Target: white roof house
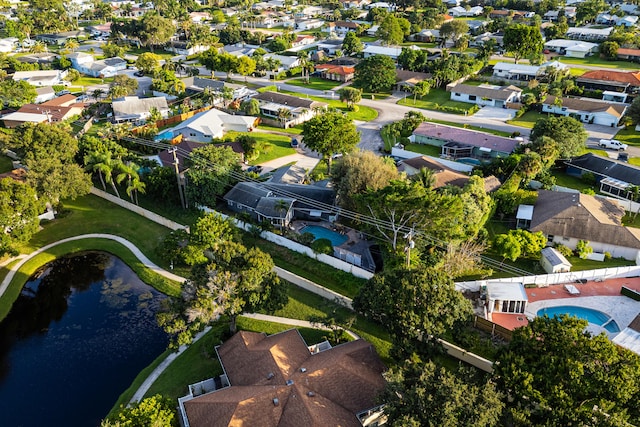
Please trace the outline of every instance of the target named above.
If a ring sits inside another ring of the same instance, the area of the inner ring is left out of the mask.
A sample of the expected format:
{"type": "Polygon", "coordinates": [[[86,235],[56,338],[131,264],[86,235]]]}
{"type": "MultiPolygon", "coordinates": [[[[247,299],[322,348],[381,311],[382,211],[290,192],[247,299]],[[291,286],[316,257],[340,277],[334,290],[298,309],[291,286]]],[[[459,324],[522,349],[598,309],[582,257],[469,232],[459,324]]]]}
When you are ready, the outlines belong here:
{"type": "Polygon", "coordinates": [[[163,118],[167,117],[170,111],[165,97],[138,98],[137,96],[128,96],[113,101],[112,105],[114,117],[117,122],[134,121],[146,120],[149,117],[151,108],[157,108],[163,118]]]}
{"type": "Polygon", "coordinates": [[[523,64],[517,64],[505,62],[499,62],[494,65],[493,74],[494,77],[526,81],[534,79],[545,74],[548,67],[551,67],[560,70],[568,70],[567,66],[557,61],[549,61],[539,66],[523,64]]]}
{"type": "Polygon", "coordinates": [[[37,87],[58,85],[63,83],[63,80],[67,73],[67,70],[38,70],[34,71],[17,71],[11,76],[14,81],[26,81],[30,84],[37,87]]]}
{"type": "Polygon", "coordinates": [[[488,282],[486,286],[487,290],[487,299],[488,303],[487,308],[489,312],[508,313],[524,313],[528,299],[523,284],[518,282],[505,283],[499,282],[492,283],[488,282]]]}
{"type": "Polygon", "coordinates": [[[572,264],[558,251],[552,247],[546,247],[541,250],[541,264],[544,270],[549,274],[558,273],[569,272],[572,266],[572,264]]]}
{"type": "Polygon", "coordinates": [[[612,339],[614,343],[631,351],[635,353],[640,355],[640,332],[637,331],[629,327],[627,327],[612,339]]]}
{"type": "Polygon", "coordinates": [[[286,56],[269,53],[264,55],[264,59],[268,59],[271,58],[280,62],[281,66],[279,71],[284,71],[300,66],[300,59],[295,56],[286,56]]]}
{"type": "Polygon", "coordinates": [[[556,40],[551,40],[544,43],[545,48],[553,51],[557,51],[569,57],[578,57],[582,58],[596,51],[598,44],[584,41],[561,39],[554,39],[556,40]]]}
{"type": "MultiPolygon", "coordinates": [[[[367,45],[363,51],[364,58],[377,55],[381,55],[388,56],[395,60],[396,60],[402,51],[402,47],[396,47],[373,45],[367,45]]],[[[413,45],[408,48],[415,50],[419,50],[419,48],[413,45]]]]}
{"type": "Polygon", "coordinates": [[[232,115],[216,109],[210,109],[210,110],[199,113],[168,130],[176,137],[178,134],[182,134],[184,139],[197,142],[209,142],[214,138],[222,138],[226,131],[248,132],[253,130],[257,117],[237,115],[232,115]]]}
{"type": "Polygon", "coordinates": [[[604,40],[610,35],[613,30],[613,27],[602,28],[582,27],[570,27],[567,32],[566,35],[568,38],[582,40],[589,40],[593,41],[600,40],[604,40]]]}

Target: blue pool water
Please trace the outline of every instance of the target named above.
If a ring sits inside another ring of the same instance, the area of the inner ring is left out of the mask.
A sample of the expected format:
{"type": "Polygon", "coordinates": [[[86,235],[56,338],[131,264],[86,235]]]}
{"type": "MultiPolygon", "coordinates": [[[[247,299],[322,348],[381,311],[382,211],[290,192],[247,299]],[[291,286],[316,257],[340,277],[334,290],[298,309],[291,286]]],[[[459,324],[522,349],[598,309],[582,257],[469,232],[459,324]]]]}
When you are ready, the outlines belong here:
{"type": "Polygon", "coordinates": [[[542,309],[537,312],[537,316],[541,316],[546,315],[550,317],[558,316],[564,314],[565,314],[586,320],[590,323],[604,327],[608,332],[613,333],[621,332],[617,324],[611,317],[604,313],[599,311],[587,308],[574,306],[557,306],[555,307],[550,307],[542,309]]]}
{"type": "Polygon", "coordinates": [[[349,238],[345,235],[342,235],[338,233],[324,227],[318,226],[304,226],[299,232],[303,233],[307,232],[313,234],[316,240],[322,238],[327,239],[331,241],[333,246],[339,246],[346,242],[349,238]]]}
{"type": "Polygon", "coordinates": [[[464,158],[460,158],[456,160],[458,162],[467,164],[475,166],[479,166],[483,163],[479,160],[474,158],[466,157],[464,158]]]}

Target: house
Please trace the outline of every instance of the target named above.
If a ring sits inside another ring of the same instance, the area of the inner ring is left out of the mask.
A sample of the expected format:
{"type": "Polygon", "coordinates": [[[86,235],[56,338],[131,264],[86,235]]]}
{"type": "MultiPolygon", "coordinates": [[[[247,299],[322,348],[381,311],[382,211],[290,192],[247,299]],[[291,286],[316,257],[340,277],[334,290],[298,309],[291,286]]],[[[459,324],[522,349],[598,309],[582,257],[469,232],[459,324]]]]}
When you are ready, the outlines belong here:
{"type": "Polygon", "coordinates": [[[602,28],[584,27],[570,27],[567,32],[566,35],[567,38],[572,39],[588,41],[603,41],[607,39],[610,35],[613,30],[613,27],[602,28]]]}
{"type": "Polygon", "coordinates": [[[415,86],[416,83],[426,80],[430,80],[432,77],[432,75],[428,73],[415,72],[413,71],[397,69],[396,72],[396,89],[403,91],[411,91],[411,88],[415,86]]]}
{"type": "Polygon", "coordinates": [[[82,29],[77,31],[70,31],[53,34],[39,34],[35,36],[35,39],[43,42],[48,44],[52,44],[60,46],[65,44],[68,40],[82,38],[86,36],[86,34],[82,29]]]}
{"type": "Polygon", "coordinates": [[[594,43],[573,40],[561,39],[555,39],[544,42],[544,48],[550,51],[559,53],[568,57],[572,57],[583,58],[597,52],[598,44],[594,43]]]}
{"type": "Polygon", "coordinates": [[[403,160],[398,165],[398,170],[405,173],[409,177],[413,176],[419,173],[423,168],[432,171],[435,179],[433,186],[435,188],[440,188],[446,186],[454,186],[462,188],[466,185],[469,180],[469,176],[449,168],[445,166],[441,163],[426,156],[422,156],[403,160]]]}
{"type": "Polygon", "coordinates": [[[417,127],[410,137],[410,141],[419,144],[426,144],[441,147],[442,151],[442,156],[456,160],[456,159],[468,157],[487,160],[492,158],[505,157],[512,153],[519,143],[517,139],[502,137],[491,134],[446,125],[424,122],[417,127]]]}
{"type": "Polygon", "coordinates": [[[67,70],[36,70],[34,71],[17,71],[10,77],[15,81],[25,81],[33,86],[39,87],[59,85],[64,85],[64,78],[67,74],[67,70]]]}
{"type": "Polygon", "coordinates": [[[473,35],[475,35],[480,34],[489,23],[489,21],[475,20],[466,20],[467,24],[469,28],[469,32],[473,35]]]}
{"type": "Polygon", "coordinates": [[[313,36],[309,35],[298,35],[294,41],[292,43],[292,47],[296,48],[297,47],[307,46],[314,43],[317,39],[313,36]]]}
{"type": "Polygon", "coordinates": [[[627,60],[635,62],[640,62],[640,49],[623,48],[619,48],[617,52],[617,58],[620,59],[627,60]]]}
{"type": "Polygon", "coordinates": [[[320,28],[325,24],[325,20],[315,19],[311,19],[307,20],[304,20],[296,21],[295,26],[296,29],[303,31],[310,30],[318,28],[320,28]]]}
{"type": "Polygon", "coordinates": [[[486,106],[502,108],[506,108],[507,104],[519,102],[522,89],[515,86],[499,86],[483,84],[477,86],[462,84],[458,84],[454,86],[447,86],[447,90],[450,91],[450,96],[451,100],[476,104],[480,106],[486,106]]]}
{"type": "Polygon", "coordinates": [[[344,82],[348,82],[354,79],[355,67],[329,64],[321,64],[316,66],[315,67],[315,71],[321,78],[329,80],[344,82]]]}
{"type": "Polygon", "coordinates": [[[476,46],[474,47],[483,46],[487,41],[492,40],[495,42],[495,47],[501,48],[503,45],[504,34],[501,32],[497,32],[493,33],[489,32],[485,32],[477,36],[470,42],[470,46],[476,46]]]}
{"type": "Polygon", "coordinates": [[[52,87],[48,86],[44,87],[40,87],[36,88],[36,92],[37,94],[36,98],[34,102],[36,104],[40,104],[47,101],[51,100],[55,98],[55,92],[52,87]]]}
{"type": "Polygon", "coordinates": [[[2,38],[4,39],[0,39],[0,53],[9,53],[14,51],[14,50],[17,46],[19,42],[19,39],[15,38],[2,38]]]}
{"type": "Polygon", "coordinates": [[[252,97],[259,102],[261,114],[278,121],[286,128],[305,122],[316,115],[316,111],[326,109],[328,104],[308,99],[300,98],[293,96],[275,92],[264,92],[252,97]],[[288,111],[287,118],[280,113],[284,111],[288,111]]]}
{"type": "Polygon", "coordinates": [[[109,37],[111,33],[111,22],[107,22],[104,24],[93,25],[86,28],[90,32],[91,36],[98,37],[109,37]]]}
{"type": "Polygon", "coordinates": [[[210,46],[201,44],[192,44],[187,41],[171,41],[165,46],[165,50],[172,52],[178,55],[190,56],[209,50],[210,46]]]}
{"type": "Polygon", "coordinates": [[[209,109],[211,110],[201,112],[171,128],[162,133],[171,133],[171,139],[181,134],[184,140],[194,141],[204,143],[209,142],[213,139],[218,139],[223,137],[225,133],[229,131],[242,132],[251,132],[257,125],[258,118],[252,116],[232,115],[216,109],[209,109]]]}
{"type": "Polygon", "coordinates": [[[85,108],[84,104],[77,102],[77,98],[73,95],[67,94],[44,102],[40,104],[24,104],[17,112],[7,114],[2,117],[6,128],[13,128],[25,123],[42,123],[46,121],[50,123],[56,123],[64,121],[76,116],[81,115],[85,108]]]}
{"type": "Polygon", "coordinates": [[[374,2],[376,3],[372,3],[365,5],[366,9],[370,9],[379,8],[387,10],[389,12],[394,12],[396,9],[396,5],[392,3],[384,2],[374,2]]]}
{"type": "Polygon", "coordinates": [[[233,45],[226,45],[222,47],[222,50],[227,53],[236,57],[248,56],[251,57],[260,46],[241,44],[240,43],[233,45]]]}
{"type": "Polygon", "coordinates": [[[229,209],[240,213],[244,212],[250,214],[252,218],[259,222],[266,221],[278,226],[287,227],[293,218],[293,206],[295,199],[288,197],[279,197],[272,191],[263,185],[252,182],[239,182],[223,197],[227,202],[229,209]]]}
{"type": "Polygon", "coordinates": [[[528,300],[523,284],[518,282],[507,283],[503,282],[488,282],[486,286],[487,300],[487,310],[489,314],[496,313],[501,313],[524,314],[528,300]]]}
{"type": "Polygon", "coordinates": [[[336,21],[327,23],[325,31],[331,34],[335,34],[340,37],[344,37],[348,31],[357,31],[360,26],[357,23],[349,21],[336,21]]]}
{"type": "MultiPolygon", "coordinates": [[[[366,58],[377,55],[381,55],[391,57],[395,62],[402,51],[402,47],[385,46],[375,45],[367,45],[362,52],[364,58],[366,58]]],[[[420,49],[415,46],[408,47],[415,50],[420,49]]]]}
{"type": "Polygon", "coordinates": [[[526,11],[508,10],[500,9],[498,10],[494,10],[490,12],[489,17],[491,19],[506,19],[510,17],[515,21],[521,21],[527,18],[533,17],[536,14],[533,12],[526,11]]]}
{"type": "Polygon", "coordinates": [[[549,94],[542,103],[542,112],[544,112],[573,117],[585,123],[589,123],[614,127],[618,126],[620,121],[627,109],[627,105],[601,101],[588,98],[574,98],[566,97],[558,98],[549,94]]]}
{"type": "Polygon", "coordinates": [[[612,342],[637,354],[640,355],[640,315],[637,315],[631,323],[612,339],[612,342]]]}
{"type": "Polygon", "coordinates": [[[417,33],[413,34],[409,36],[409,40],[417,42],[430,43],[439,42],[441,39],[440,35],[440,31],[435,29],[424,29],[417,33]]]}
{"type": "Polygon", "coordinates": [[[499,62],[494,65],[493,72],[493,77],[521,81],[539,80],[544,78],[548,74],[549,67],[560,72],[564,73],[568,72],[568,66],[557,61],[550,61],[538,66],[523,64],[518,64],[503,62],[499,62]]]}
{"type": "Polygon", "coordinates": [[[455,18],[456,17],[472,17],[481,15],[483,12],[483,8],[480,6],[475,6],[468,9],[468,11],[465,7],[457,6],[452,8],[448,9],[447,13],[455,18]]]}
{"type": "MultiPolygon", "coordinates": [[[[181,80],[185,83],[185,90],[190,94],[195,94],[204,92],[206,90],[222,93],[225,88],[230,88],[232,91],[232,100],[243,100],[256,94],[257,92],[249,89],[245,86],[240,84],[230,83],[223,81],[200,77],[188,77],[181,80]]],[[[220,95],[220,98],[214,102],[216,104],[223,101],[222,95],[220,95]]]]}
{"type": "Polygon", "coordinates": [[[333,347],[326,341],[316,345],[308,346],[298,331],[294,329],[268,336],[263,333],[241,331],[215,349],[224,373],[217,381],[204,382],[190,387],[190,394],[178,400],[183,425],[191,427],[213,427],[235,425],[270,427],[283,426],[327,426],[360,427],[384,424],[384,417],[376,400],[386,383],[381,374],[386,370],[371,344],[361,339],[349,342],[333,347]]]}
{"type": "Polygon", "coordinates": [[[266,60],[270,58],[274,60],[279,61],[280,65],[276,73],[280,73],[300,66],[300,59],[296,56],[289,56],[279,55],[271,53],[267,53],[262,57],[266,60]]]}
{"type": "Polygon", "coordinates": [[[27,54],[20,56],[16,58],[19,62],[32,64],[47,65],[49,66],[60,56],[56,54],[49,52],[39,53],[27,54]]]}
{"type": "Polygon", "coordinates": [[[326,39],[328,40],[321,41],[317,44],[317,48],[319,51],[323,51],[330,55],[335,55],[337,51],[342,49],[343,39],[326,39]]]}
{"type": "Polygon", "coordinates": [[[568,175],[580,177],[587,173],[593,175],[600,186],[600,192],[607,194],[620,199],[630,199],[634,197],[629,190],[633,187],[640,186],[640,168],[633,165],[606,157],[598,156],[592,153],[588,153],[581,156],[566,161],[567,171],[568,175]]]}
{"type": "Polygon", "coordinates": [[[597,70],[587,71],[576,79],[576,83],[585,89],[634,93],[640,90],[640,72],[627,72],[611,70],[602,70],[597,70]]]}
{"type": "Polygon", "coordinates": [[[602,100],[604,101],[608,101],[618,103],[627,103],[627,99],[629,95],[626,93],[617,92],[613,91],[603,91],[602,96],[602,100]]]}
{"type": "Polygon", "coordinates": [[[113,119],[115,123],[128,122],[143,122],[149,117],[151,109],[156,108],[160,113],[163,118],[167,118],[170,111],[165,97],[140,98],[136,96],[128,96],[123,98],[117,99],[112,102],[113,115],[113,119]]]}
{"type": "Polygon", "coordinates": [[[574,250],[579,240],[588,241],[595,253],[602,253],[609,252],[612,257],[622,257],[628,260],[637,260],[640,252],[640,229],[622,226],[622,221],[625,211],[619,204],[610,199],[578,193],[570,193],[539,190],[530,227],[531,232],[541,232],[547,237],[549,244],[562,244],[574,250]]]}
{"type": "MultiPolygon", "coordinates": [[[[303,9],[297,10],[294,14],[295,19],[311,19],[317,16],[322,15],[325,11],[324,7],[319,6],[315,6],[309,5],[302,8],[303,9]]],[[[312,28],[320,28],[324,23],[322,20],[322,25],[312,28]]],[[[307,29],[311,29],[309,26],[307,29]]]]}
{"type": "Polygon", "coordinates": [[[108,58],[101,60],[95,60],[93,55],[81,52],[74,52],[66,56],[71,61],[72,67],[81,73],[94,77],[107,78],[115,76],[118,72],[127,69],[127,61],[118,57],[108,58]]]}
{"type": "Polygon", "coordinates": [[[571,271],[572,264],[558,251],[552,247],[546,247],[541,250],[541,259],[540,261],[541,265],[547,274],[560,273],[565,273],[571,271]]]}

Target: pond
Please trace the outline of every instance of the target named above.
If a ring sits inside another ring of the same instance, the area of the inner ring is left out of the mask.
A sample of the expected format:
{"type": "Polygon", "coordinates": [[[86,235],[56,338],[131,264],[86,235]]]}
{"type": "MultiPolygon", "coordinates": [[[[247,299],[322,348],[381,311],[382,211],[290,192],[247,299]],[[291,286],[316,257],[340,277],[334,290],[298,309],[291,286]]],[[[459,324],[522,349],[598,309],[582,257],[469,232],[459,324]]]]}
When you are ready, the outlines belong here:
{"type": "Polygon", "coordinates": [[[155,316],[163,295],[141,281],[130,268],[119,259],[109,254],[98,252],[84,252],[60,258],[40,269],[25,286],[8,315],[0,325],[0,424],[5,427],[56,426],[97,426],[138,373],[164,351],[168,342],[167,335],[156,325],[155,316]]]}

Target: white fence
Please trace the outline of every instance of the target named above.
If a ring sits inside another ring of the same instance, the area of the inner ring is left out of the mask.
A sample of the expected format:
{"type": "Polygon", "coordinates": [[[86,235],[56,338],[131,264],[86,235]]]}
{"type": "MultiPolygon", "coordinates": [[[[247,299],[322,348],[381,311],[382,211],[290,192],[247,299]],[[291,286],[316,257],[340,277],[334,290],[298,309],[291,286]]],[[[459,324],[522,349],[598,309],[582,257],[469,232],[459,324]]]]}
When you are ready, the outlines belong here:
{"type": "Polygon", "coordinates": [[[525,285],[534,285],[538,287],[545,287],[550,285],[568,283],[573,283],[577,280],[585,279],[591,281],[603,281],[608,279],[632,277],[640,276],[640,266],[628,266],[624,267],[619,267],[563,273],[558,273],[539,275],[504,278],[464,282],[456,282],[456,288],[460,291],[468,290],[473,291],[479,291],[481,286],[487,284],[487,282],[496,283],[508,283],[519,282],[525,285]]]}

